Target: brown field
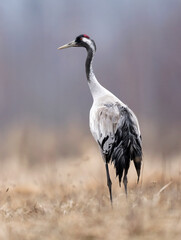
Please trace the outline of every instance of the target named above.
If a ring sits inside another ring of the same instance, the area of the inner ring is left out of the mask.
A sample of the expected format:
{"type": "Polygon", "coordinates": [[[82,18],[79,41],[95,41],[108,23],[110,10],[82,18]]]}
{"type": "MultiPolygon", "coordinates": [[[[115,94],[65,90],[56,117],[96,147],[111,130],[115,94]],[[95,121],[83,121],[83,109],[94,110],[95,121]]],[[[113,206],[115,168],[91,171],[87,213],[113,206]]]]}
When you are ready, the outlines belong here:
{"type": "MultiPolygon", "coordinates": [[[[161,239],[168,240],[172,239],[177,240],[181,240],[181,186],[180,157],[174,157],[163,164],[162,157],[152,157],[144,153],[144,164],[140,183],[136,185],[136,173],[132,163],[128,177],[128,198],[126,199],[123,187],[119,188],[113,166],[110,166],[113,185],[113,209],[110,204],[106,181],[105,171],[103,162],[96,146],[88,141],[84,145],[84,151],[77,152],[74,156],[67,156],[53,155],[54,147],[47,149],[42,149],[40,154],[36,148],[25,144],[23,139],[16,152],[17,147],[12,140],[11,145],[11,154],[7,154],[8,151],[4,149],[1,154],[0,183],[0,239],[18,240],[22,239],[35,240],[47,239],[48,240],[61,239],[65,240],[74,239],[84,239],[89,240],[98,239],[102,239],[106,240],[111,239],[161,239]],[[39,154],[45,157],[36,162],[32,159],[38,160],[39,154]]],[[[55,146],[52,140],[46,146],[55,146]]]]}

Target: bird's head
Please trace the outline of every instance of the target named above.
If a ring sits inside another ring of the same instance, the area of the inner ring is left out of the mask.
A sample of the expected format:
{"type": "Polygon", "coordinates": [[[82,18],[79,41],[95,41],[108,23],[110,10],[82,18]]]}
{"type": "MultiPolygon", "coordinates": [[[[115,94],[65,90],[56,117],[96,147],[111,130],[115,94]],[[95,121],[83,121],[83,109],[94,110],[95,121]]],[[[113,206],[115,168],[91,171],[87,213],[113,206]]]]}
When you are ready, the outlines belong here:
{"type": "Polygon", "coordinates": [[[58,48],[59,50],[71,47],[85,47],[88,51],[89,49],[92,50],[94,53],[96,50],[96,46],[94,40],[90,39],[90,37],[89,36],[85,34],[82,34],[78,36],[77,35],[76,39],[70,42],[69,43],[62,46],[58,48]]]}

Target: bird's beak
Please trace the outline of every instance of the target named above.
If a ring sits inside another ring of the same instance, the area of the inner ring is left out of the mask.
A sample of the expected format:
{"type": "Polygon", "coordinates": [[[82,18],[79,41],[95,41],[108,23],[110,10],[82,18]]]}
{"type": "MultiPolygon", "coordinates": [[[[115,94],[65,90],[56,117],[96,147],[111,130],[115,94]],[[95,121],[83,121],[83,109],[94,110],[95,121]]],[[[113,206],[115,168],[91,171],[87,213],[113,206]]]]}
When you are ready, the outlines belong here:
{"type": "Polygon", "coordinates": [[[71,47],[76,47],[76,42],[74,40],[72,41],[71,42],[60,47],[57,49],[59,50],[71,47]]]}

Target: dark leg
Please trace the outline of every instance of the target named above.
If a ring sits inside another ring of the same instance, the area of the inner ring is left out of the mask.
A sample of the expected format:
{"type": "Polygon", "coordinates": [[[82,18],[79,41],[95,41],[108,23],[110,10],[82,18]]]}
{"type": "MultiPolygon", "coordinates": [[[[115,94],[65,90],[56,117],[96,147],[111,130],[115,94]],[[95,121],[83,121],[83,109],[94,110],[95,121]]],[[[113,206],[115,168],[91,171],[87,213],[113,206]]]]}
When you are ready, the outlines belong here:
{"type": "Polygon", "coordinates": [[[112,189],[111,188],[112,184],[109,173],[108,163],[106,163],[106,167],[107,181],[107,185],[109,189],[110,199],[112,205],[112,189]]]}
{"type": "Polygon", "coordinates": [[[125,169],[124,174],[123,181],[126,195],[127,198],[127,182],[128,184],[127,175],[128,169],[125,169]]]}

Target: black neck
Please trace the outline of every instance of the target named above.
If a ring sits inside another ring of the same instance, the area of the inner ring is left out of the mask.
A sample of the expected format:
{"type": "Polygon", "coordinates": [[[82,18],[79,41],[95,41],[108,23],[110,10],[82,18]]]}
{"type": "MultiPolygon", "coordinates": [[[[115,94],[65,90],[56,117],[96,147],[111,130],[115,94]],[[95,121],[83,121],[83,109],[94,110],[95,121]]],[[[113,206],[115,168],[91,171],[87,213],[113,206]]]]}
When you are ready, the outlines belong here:
{"type": "Polygon", "coordinates": [[[88,48],[87,51],[88,54],[87,55],[86,63],[85,64],[86,70],[86,74],[88,82],[90,82],[91,81],[90,76],[91,69],[92,65],[91,67],[93,56],[93,50],[90,48],[88,48]]]}

